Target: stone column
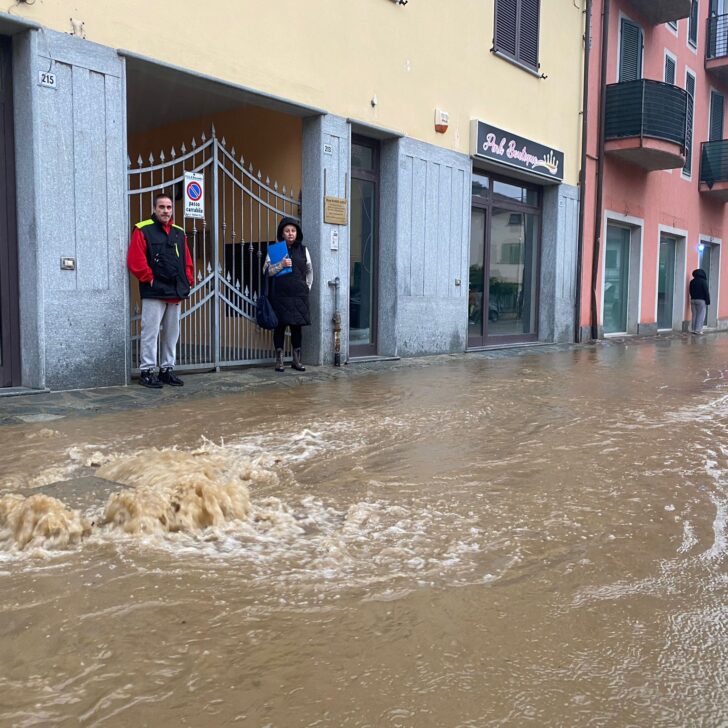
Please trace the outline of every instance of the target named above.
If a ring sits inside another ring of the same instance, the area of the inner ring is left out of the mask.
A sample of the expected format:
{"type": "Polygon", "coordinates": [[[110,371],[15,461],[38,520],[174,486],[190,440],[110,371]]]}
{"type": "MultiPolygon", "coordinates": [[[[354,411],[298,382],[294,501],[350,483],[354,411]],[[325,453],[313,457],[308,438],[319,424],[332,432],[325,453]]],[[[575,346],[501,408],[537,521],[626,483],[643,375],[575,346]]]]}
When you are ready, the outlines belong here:
{"type": "Polygon", "coordinates": [[[339,297],[339,310],[342,318],[341,357],[343,364],[348,348],[348,294],[349,272],[349,226],[328,224],[324,222],[324,195],[349,199],[350,127],[345,119],[331,115],[307,118],[303,124],[302,163],[302,221],[304,240],[310,251],[314,272],[314,284],[311,292],[312,326],[304,328],[303,345],[304,362],[316,365],[333,364],[334,356],[333,316],[334,312],[334,289],[327,283],[338,276],[340,280],[339,297]],[[336,232],[338,236],[338,250],[332,250],[332,236],[336,232]]]}
{"type": "Polygon", "coordinates": [[[15,110],[20,268],[23,385],[61,389],[122,384],[127,381],[128,353],[128,283],[125,265],[128,230],[126,190],[126,124],[124,63],[114,49],[46,29],[43,38],[35,29],[14,38],[15,110]],[[38,71],[50,71],[56,76],[56,88],[39,86],[38,71]],[[65,270],[60,259],[70,259],[65,270]]]}
{"type": "Polygon", "coordinates": [[[539,340],[544,342],[567,343],[574,341],[574,309],[575,303],[579,197],[578,187],[563,184],[556,186],[543,187],[543,203],[539,316],[539,340]]]}

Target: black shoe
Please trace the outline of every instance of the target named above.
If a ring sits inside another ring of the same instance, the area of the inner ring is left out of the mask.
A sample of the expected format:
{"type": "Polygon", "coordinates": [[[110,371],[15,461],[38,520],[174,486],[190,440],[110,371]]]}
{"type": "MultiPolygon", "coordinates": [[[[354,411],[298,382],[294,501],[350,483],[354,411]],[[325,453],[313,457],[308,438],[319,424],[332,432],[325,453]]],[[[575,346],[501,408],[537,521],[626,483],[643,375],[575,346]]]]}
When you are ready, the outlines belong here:
{"type": "Polygon", "coordinates": [[[184,385],[184,383],[180,378],[176,376],[172,368],[167,368],[160,371],[159,379],[162,384],[167,384],[167,385],[180,387],[184,385]]]}
{"type": "Polygon", "coordinates": [[[164,387],[154,370],[142,370],[138,381],[140,385],[150,388],[158,389],[164,387]]]}

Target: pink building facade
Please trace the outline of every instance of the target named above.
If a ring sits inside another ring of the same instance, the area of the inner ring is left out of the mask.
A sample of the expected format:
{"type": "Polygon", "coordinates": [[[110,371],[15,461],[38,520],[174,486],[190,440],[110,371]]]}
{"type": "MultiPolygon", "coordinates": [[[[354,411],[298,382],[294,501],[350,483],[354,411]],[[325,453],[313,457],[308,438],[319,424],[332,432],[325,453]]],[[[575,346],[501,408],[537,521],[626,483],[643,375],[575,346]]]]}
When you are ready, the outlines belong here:
{"type": "Polygon", "coordinates": [[[593,0],[591,7],[591,44],[588,53],[587,131],[584,162],[583,243],[580,269],[579,314],[581,340],[602,336],[687,330],[690,310],[688,286],[692,271],[700,266],[707,271],[711,294],[706,324],[710,328],[728,328],[728,234],[726,211],[728,196],[728,134],[724,115],[728,90],[728,0],[593,0]]]}

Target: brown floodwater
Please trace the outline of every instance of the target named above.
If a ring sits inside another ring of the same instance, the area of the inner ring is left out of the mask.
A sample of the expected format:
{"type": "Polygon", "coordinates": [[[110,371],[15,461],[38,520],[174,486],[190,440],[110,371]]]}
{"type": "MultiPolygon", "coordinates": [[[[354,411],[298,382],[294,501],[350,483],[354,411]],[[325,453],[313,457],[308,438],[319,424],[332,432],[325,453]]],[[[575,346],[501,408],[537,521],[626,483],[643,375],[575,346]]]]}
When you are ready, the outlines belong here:
{"type": "Polygon", "coordinates": [[[188,401],[151,410],[64,419],[0,430],[0,726],[374,726],[728,726],[728,336],[603,344],[593,349],[495,357],[465,356],[331,381],[188,401]]]}

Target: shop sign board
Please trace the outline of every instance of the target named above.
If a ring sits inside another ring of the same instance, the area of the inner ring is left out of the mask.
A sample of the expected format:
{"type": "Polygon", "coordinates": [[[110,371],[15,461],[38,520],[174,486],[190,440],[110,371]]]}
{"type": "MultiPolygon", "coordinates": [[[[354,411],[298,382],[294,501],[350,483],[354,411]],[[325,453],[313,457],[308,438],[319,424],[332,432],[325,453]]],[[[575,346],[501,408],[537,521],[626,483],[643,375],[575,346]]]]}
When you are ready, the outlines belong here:
{"type": "Polygon", "coordinates": [[[471,125],[471,152],[474,157],[489,160],[559,182],[563,180],[564,172],[564,153],[557,150],[478,120],[472,120],[471,125]]]}

